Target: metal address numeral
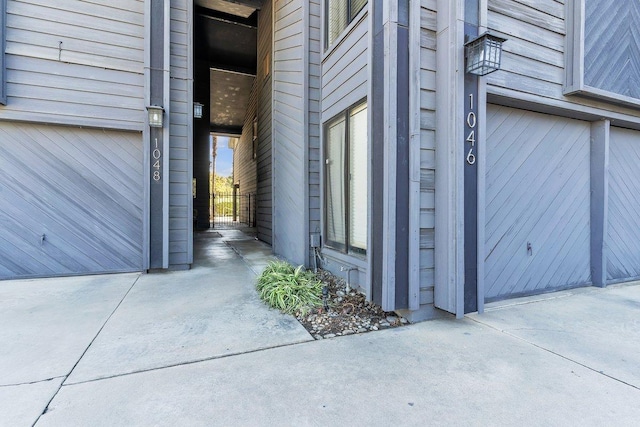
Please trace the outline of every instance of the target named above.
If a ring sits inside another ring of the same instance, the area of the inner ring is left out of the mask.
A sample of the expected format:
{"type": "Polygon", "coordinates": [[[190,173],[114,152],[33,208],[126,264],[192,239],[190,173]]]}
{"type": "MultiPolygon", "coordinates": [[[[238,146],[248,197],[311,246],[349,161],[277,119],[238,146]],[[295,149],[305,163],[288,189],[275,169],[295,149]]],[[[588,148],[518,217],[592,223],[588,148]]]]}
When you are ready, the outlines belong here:
{"type": "Polygon", "coordinates": [[[476,157],[473,153],[473,148],[471,148],[468,153],[466,159],[467,163],[470,165],[471,165],[475,164],[476,160],[476,157]]]}
{"type": "Polygon", "coordinates": [[[152,176],[153,180],[157,182],[161,180],[161,171],[160,173],[161,161],[162,153],[158,146],[158,140],[156,137],[155,142],[155,148],[152,152],[152,156],[155,161],[152,166],[155,170],[153,171],[152,176]]]}
{"type": "MultiPolygon", "coordinates": [[[[466,139],[466,142],[469,142],[471,146],[466,157],[466,161],[469,165],[473,165],[476,161],[476,157],[472,150],[475,146],[476,138],[475,132],[475,128],[477,124],[477,119],[476,114],[472,111],[470,111],[466,117],[466,124],[471,130],[466,139]]],[[[469,94],[469,106],[470,110],[474,109],[473,94],[469,94]]]]}

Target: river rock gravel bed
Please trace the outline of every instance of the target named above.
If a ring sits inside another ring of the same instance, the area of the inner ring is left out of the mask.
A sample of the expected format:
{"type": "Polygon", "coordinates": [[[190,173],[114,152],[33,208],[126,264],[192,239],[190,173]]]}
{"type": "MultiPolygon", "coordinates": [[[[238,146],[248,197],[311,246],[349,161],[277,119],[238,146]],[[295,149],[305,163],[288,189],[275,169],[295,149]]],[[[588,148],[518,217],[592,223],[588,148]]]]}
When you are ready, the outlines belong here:
{"type": "Polygon", "coordinates": [[[366,300],[363,294],[353,289],[347,292],[345,280],[333,275],[325,270],[318,270],[317,276],[328,288],[327,302],[329,307],[328,312],[322,308],[314,310],[310,313],[304,314],[298,313],[296,317],[299,321],[315,339],[335,338],[333,337],[362,333],[401,326],[410,323],[393,312],[386,312],[379,306],[366,300]]]}

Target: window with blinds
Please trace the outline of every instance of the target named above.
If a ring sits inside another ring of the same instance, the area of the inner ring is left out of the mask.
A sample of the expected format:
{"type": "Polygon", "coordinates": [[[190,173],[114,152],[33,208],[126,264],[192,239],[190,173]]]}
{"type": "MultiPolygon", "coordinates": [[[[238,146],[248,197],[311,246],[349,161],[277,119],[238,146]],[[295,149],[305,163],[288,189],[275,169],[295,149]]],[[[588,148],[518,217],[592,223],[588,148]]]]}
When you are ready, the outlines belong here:
{"type": "Polygon", "coordinates": [[[343,252],[365,254],[367,249],[368,211],[368,136],[367,105],[365,101],[350,108],[325,124],[325,139],[324,214],[325,238],[327,246],[343,252]]]}
{"type": "Polygon", "coordinates": [[[351,21],[353,21],[358,14],[364,7],[367,3],[367,0],[326,0],[326,47],[331,46],[335,40],[339,37],[351,21]]]}

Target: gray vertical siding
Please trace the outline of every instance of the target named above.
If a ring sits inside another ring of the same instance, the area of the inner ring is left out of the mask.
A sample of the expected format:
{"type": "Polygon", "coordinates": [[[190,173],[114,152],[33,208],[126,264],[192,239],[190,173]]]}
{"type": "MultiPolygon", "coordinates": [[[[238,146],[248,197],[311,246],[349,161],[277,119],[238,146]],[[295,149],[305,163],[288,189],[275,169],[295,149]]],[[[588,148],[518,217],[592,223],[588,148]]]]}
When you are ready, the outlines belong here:
{"type": "Polygon", "coordinates": [[[7,86],[7,106],[0,108],[0,120],[27,121],[137,130],[142,130],[145,118],[144,97],[144,1],[128,1],[120,0],[103,4],[98,2],[63,0],[53,2],[7,0],[6,82],[7,86]]]}
{"type": "Polygon", "coordinates": [[[436,59],[437,9],[436,0],[422,0],[421,4],[420,79],[421,90],[420,95],[420,128],[421,132],[420,169],[420,191],[421,195],[420,216],[420,305],[426,305],[433,304],[434,285],[435,281],[434,277],[435,195],[435,178],[436,86],[436,59]]]}
{"type": "Polygon", "coordinates": [[[143,179],[142,135],[136,132],[102,131],[58,126],[0,123],[0,263],[0,279],[125,271],[140,271],[143,267],[142,251],[143,179]]]}
{"type": "Polygon", "coordinates": [[[188,0],[171,0],[170,40],[170,88],[171,94],[170,111],[169,188],[169,263],[172,268],[182,268],[193,262],[192,247],[190,238],[192,225],[192,177],[191,164],[192,160],[191,147],[193,138],[191,122],[192,118],[191,90],[192,82],[190,59],[189,29],[192,19],[188,0]]]}
{"type": "Polygon", "coordinates": [[[257,182],[257,228],[258,238],[270,244],[272,243],[272,225],[273,207],[272,198],[273,194],[272,187],[273,183],[272,176],[272,93],[273,58],[272,47],[273,43],[272,32],[273,9],[271,0],[266,0],[259,13],[258,30],[258,89],[259,93],[257,110],[258,120],[257,182]]]}
{"type": "Polygon", "coordinates": [[[590,123],[504,107],[489,105],[487,109],[485,263],[485,295],[488,300],[492,300],[587,284],[590,279],[590,123]],[[526,249],[531,244],[531,253],[526,249]]]}
{"type": "Polygon", "coordinates": [[[297,264],[304,264],[308,262],[306,254],[308,249],[306,245],[308,228],[306,200],[308,189],[307,165],[308,157],[305,91],[307,87],[305,72],[307,68],[305,64],[307,44],[304,15],[307,5],[300,1],[274,0],[274,36],[273,69],[274,88],[273,93],[273,215],[273,248],[276,253],[297,264]]]}
{"type": "Polygon", "coordinates": [[[640,172],[638,168],[640,161],[640,132],[621,128],[611,127],[610,144],[608,234],[607,239],[607,280],[612,281],[620,281],[626,279],[634,279],[640,277],[640,214],[640,172]]]}

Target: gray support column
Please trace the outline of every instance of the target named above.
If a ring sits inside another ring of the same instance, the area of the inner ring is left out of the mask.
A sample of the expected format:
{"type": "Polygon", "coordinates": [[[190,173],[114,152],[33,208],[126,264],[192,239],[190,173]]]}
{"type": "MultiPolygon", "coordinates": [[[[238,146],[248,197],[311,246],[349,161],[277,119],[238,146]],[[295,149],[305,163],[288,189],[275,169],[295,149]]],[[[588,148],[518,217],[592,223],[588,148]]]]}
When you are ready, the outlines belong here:
{"type": "Polygon", "coordinates": [[[594,286],[605,287],[607,278],[607,240],[609,177],[609,153],[610,123],[607,119],[591,124],[591,217],[591,270],[592,282],[594,286]]]}
{"type": "Polygon", "coordinates": [[[169,145],[169,124],[170,120],[169,89],[169,0],[149,0],[148,9],[147,69],[147,84],[148,88],[147,101],[148,105],[164,107],[164,124],[162,128],[149,128],[148,133],[149,137],[145,156],[146,160],[147,186],[149,197],[149,268],[168,268],[169,264],[168,247],[168,211],[169,169],[168,165],[169,145]]]}
{"type": "MultiPolygon", "coordinates": [[[[480,136],[478,127],[479,95],[478,87],[479,83],[477,76],[465,73],[464,79],[465,119],[463,123],[465,145],[463,157],[464,167],[464,255],[465,259],[464,298],[464,313],[476,312],[478,308],[478,176],[478,165],[477,161],[480,149],[478,142],[480,136]]],[[[474,38],[478,35],[479,19],[479,0],[465,0],[465,9],[464,39],[465,43],[474,38]]]]}
{"type": "Polygon", "coordinates": [[[409,120],[409,0],[384,1],[375,0],[372,5],[373,14],[372,95],[370,102],[372,110],[372,149],[373,153],[372,176],[372,226],[374,230],[371,251],[373,259],[372,284],[372,299],[386,310],[405,309],[409,307],[409,164],[410,125],[409,120]]]}
{"type": "Polygon", "coordinates": [[[463,54],[464,34],[464,0],[437,0],[438,16],[437,50],[436,95],[436,167],[435,216],[435,278],[434,303],[436,307],[462,317],[464,313],[464,192],[464,152],[466,135],[463,136],[464,110],[465,105],[464,90],[464,58],[463,54]]]}

